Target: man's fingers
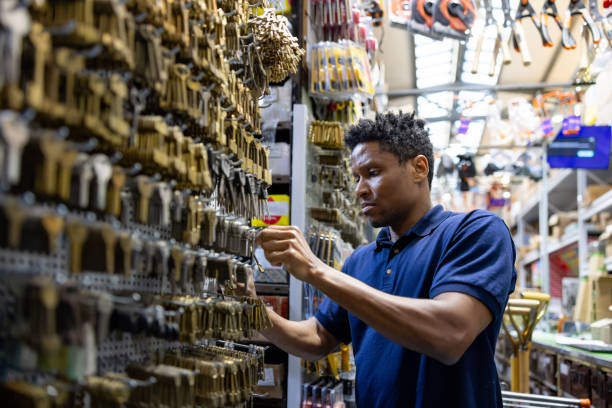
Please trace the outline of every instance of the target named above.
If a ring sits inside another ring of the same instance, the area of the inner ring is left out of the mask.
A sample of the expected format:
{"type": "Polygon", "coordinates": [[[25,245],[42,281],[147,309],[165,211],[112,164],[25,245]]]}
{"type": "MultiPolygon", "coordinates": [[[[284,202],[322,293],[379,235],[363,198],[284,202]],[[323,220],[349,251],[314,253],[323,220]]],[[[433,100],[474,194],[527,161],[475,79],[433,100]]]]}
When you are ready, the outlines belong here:
{"type": "Polygon", "coordinates": [[[285,263],[288,259],[289,253],[290,250],[284,249],[286,250],[270,251],[265,251],[265,256],[268,261],[269,262],[274,266],[280,266],[285,263]]]}
{"type": "Polygon", "coordinates": [[[268,240],[261,243],[261,247],[266,251],[277,251],[284,250],[290,247],[290,246],[293,241],[292,239],[286,239],[284,240],[268,240]]]}
{"type": "Polygon", "coordinates": [[[297,234],[301,234],[298,228],[290,226],[271,226],[273,227],[268,227],[259,232],[259,234],[257,235],[255,243],[261,246],[265,242],[272,240],[280,240],[293,239],[297,237],[297,234]]]}

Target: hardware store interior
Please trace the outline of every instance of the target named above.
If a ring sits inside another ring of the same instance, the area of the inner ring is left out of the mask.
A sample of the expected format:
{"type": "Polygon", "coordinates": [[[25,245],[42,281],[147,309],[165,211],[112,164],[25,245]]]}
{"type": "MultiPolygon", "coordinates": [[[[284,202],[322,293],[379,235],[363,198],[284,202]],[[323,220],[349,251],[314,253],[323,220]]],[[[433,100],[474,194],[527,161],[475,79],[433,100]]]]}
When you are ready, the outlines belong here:
{"type": "Polygon", "coordinates": [[[612,0],[107,0],[0,0],[0,400],[3,407],[181,408],[576,407],[612,408],[612,0]]]}

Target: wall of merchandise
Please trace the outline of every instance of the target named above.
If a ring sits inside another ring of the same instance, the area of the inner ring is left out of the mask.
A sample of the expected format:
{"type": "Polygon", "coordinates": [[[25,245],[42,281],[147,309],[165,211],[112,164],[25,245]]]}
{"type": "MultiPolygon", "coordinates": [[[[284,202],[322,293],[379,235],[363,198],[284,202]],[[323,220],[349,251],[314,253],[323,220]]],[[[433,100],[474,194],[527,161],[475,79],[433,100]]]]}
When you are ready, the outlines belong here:
{"type": "Polygon", "coordinates": [[[238,296],[237,285],[253,280],[253,268],[260,267],[252,256],[256,231],[250,219],[266,215],[267,191],[271,181],[267,149],[261,143],[259,98],[268,91],[269,84],[296,72],[303,52],[290,32],[285,18],[248,1],[51,0],[30,2],[4,1],[0,4],[0,41],[4,57],[0,69],[0,270],[2,398],[11,406],[87,406],[248,407],[259,381],[264,379],[264,347],[236,342],[249,338],[253,331],[271,326],[263,300],[238,296]]]}

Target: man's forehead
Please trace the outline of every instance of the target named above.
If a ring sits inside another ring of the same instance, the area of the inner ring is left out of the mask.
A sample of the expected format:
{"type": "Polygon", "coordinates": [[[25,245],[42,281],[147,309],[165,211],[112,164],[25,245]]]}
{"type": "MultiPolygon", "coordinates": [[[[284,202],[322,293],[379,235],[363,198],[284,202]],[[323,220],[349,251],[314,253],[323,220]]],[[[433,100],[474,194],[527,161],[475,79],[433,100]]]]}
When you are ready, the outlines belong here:
{"type": "Polygon", "coordinates": [[[394,154],[383,149],[379,141],[373,141],[371,142],[366,142],[358,144],[355,146],[351,153],[351,164],[353,167],[366,165],[378,162],[385,162],[396,157],[394,154]]]}

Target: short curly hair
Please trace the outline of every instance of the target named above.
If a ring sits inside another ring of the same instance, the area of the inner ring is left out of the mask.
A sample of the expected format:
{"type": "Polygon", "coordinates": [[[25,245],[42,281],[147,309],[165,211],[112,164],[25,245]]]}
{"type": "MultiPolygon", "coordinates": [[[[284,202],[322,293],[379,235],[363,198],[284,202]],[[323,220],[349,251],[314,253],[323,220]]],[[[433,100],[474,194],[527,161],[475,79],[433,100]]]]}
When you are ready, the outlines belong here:
{"type": "Polygon", "coordinates": [[[380,142],[381,149],[395,155],[401,164],[419,155],[426,156],[429,166],[428,181],[430,189],[432,184],[434,167],[433,146],[423,120],[417,119],[415,113],[389,112],[382,114],[377,113],[374,121],[367,119],[362,119],[355,125],[350,127],[345,136],[345,144],[352,150],[359,144],[374,141],[380,142]]]}

